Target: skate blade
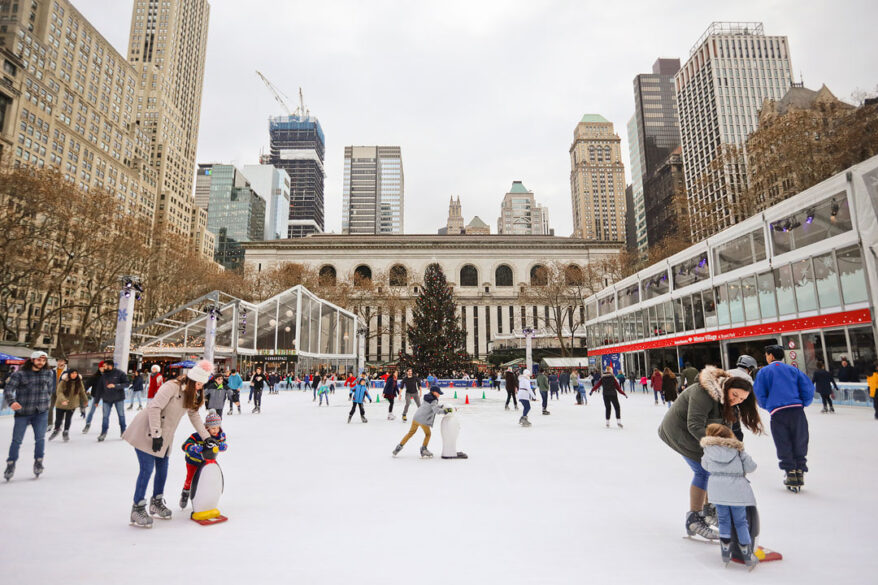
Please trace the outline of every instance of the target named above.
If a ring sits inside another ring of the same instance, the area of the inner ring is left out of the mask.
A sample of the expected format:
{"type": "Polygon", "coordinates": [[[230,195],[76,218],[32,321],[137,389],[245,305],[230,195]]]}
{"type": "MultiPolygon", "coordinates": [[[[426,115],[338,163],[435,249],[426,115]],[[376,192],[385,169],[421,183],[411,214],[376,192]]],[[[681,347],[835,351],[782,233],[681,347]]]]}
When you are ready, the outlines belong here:
{"type": "Polygon", "coordinates": [[[717,544],[720,542],[719,539],[714,540],[701,537],[697,535],[690,536],[685,534],[682,538],[695,542],[707,544],[717,544]]]}

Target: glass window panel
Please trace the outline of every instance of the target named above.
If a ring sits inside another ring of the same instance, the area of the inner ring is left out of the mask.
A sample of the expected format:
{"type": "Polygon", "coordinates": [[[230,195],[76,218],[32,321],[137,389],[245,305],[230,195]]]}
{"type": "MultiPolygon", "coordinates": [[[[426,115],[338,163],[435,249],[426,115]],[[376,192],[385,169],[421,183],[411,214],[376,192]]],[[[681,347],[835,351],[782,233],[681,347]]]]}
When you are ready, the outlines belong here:
{"type": "Polygon", "coordinates": [[[852,229],[852,224],[846,194],[840,193],[814,206],[807,208],[776,221],[771,224],[771,233],[775,256],[780,254],[819,242],[852,229]]]}
{"type": "MultiPolygon", "coordinates": [[[[595,302],[590,302],[586,304],[586,320],[590,321],[594,319],[598,316],[597,311],[597,307],[595,302]]],[[[510,328],[514,328],[514,324],[510,323],[510,328]]]]}
{"type": "Polygon", "coordinates": [[[827,357],[830,362],[827,367],[837,378],[838,370],[841,366],[841,357],[850,357],[848,349],[846,336],[844,330],[835,330],[831,331],[823,331],[827,357]]]}
{"type": "Polygon", "coordinates": [[[775,282],[773,272],[767,272],[757,275],[757,281],[760,310],[763,318],[773,318],[777,316],[777,311],[775,297],[775,282]]]}
{"type": "Polygon", "coordinates": [[[822,335],[818,332],[804,333],[801,335],[802,339],[802,350],[804,357],[805,372],[810,377],[816,369],[816,361],[824,361],[822,335]]]}
{"type": "Polygon", "coordinates": [[[672,273],[674,280],[674,287],[677,289],[701,281],[705,280],[710,277],[707,252],[703,252],[702,254],[676,265],[672,267],[672,273]]]}
{"type": "Polygon", "coordinates": [[[662,272],[649,277],[643,281],[643,299],[646,300],[654,298],[666,293],[669,292],[669,284],[667,272],[662,272]]]}
{"type": "Polygon", "coordinates": [[[696,329],[703,329],[705,326],[705,319],[702,301],[702,293],[699,292],[691,296],[693,312],[694,325],[696,329]]]}
{"type": "Polygon", "coordinates": [[[298,299],[298,288],[297,292],[283,295],[279,299],[280,306],[278,323],[278,350],[295,350],[296,324],[296,315],[298,299]]]}
{"type": "Polygon", "coordinates": [[[657,307],[653,306],[648,308],[649,328],[650,336],[655,336],[659,334],[659,326],[657,321],[656,308],[657,307]]]}
{"type": "Polygon", "coordinates": [[[339,318],[340,324],[341,348],[340,353],[345,354],[354,354],[354,340],[353,317],[340,313],[339,318]]]}
{"type": "Polygon", "coordinates": [[[841,302],[841,297],[835,264],[835,260],[831,252],[823,255],[813,258],[814,268],[819,304],[821,308],[836,307],[840,306],[841,302]]]}
{"type": "Polygon", "coordinates": [[[713,250],[714,258],[714,269],[717,274],[722,274],[751,264],[765,258],[762,230],[757,230],[716,246],[713,250]]]}
{"type": "Polygon", "coordinates": [[[706,289],[708,290],[702,291],[704,322],[705,327],[716,327],[718,323],[717,322],[716,308],[713,291],[710,289],[706,289]]]}
{"type": "Polygon", "coordinates": [[[691,331],[695,328],[695,324],[692,303],[692,297],[686,296],[681,299],[682,303],[684,319],[684,324],[685,330],[691,331]]]}
{"type": "Polygon", "coordinates": [[[307,352],[311,352],[310,337],[311,300],[309,296],[304,293],[301,298],[301,319],[299,335],[299,351],[307,352]]]}
{"type": "Polygon", "coordinates": [[[842,250],[837,253],[838,267],[845,304],[849,304],[866,301],[868,299],[862,258],[859,247],[857,246],[842,250]]]}
{"type": "Polygon", "coordinates": [[[744,305],[744,311],[746,320],[756,320],[760,318],[759,301],[757,290],[756,277],[752,276],[741,280],[741,288],[744,305]]]}
{"type": "Polygon", "coordinates": [[[850,340],[852,365],[860,372],[861,379],[870,374],[872,365],[876,360],[876,348],[875,341],[871,327],[863,327],[849,328],[848,332],[850,340]]]}
{"type": "Polygon", "coordinates": [[[318,302],[312,299],[310,305],[309,332],[310,330],[309,342],[312,353],[319,353],[320,351],[319,341],[320,325],[320,317],[321,303],[318,302]]]}
{"type": "Polygon", "coordinates": [[[792,272],[791,266],[787,265],[774,270],[775,286],[779,315],[785,315],[794,314],[796,310],[792,272]]]}
{"type": "Polygon", "coordinates": [[[251,350],[255,350],[256,316],[256,311],[248,307],[246,308],[242,306],[240,310],[238,321],[238,349],[251,350]]]}
{"type": "Polygon", "coordinates": [[[275,351],[275,337],[277,322],[276,318],[277,304],[276,300],[260,305],[258,309],[257,330],[257,350],[267,350],[273,352],[275,351]]]}
{"type": "Polygon", "coordinates": [[[206,324],[207,318],[205,317],[192,324],[187,327],[186,347],[194,349],[203,349],[204,345],[206,329],[206,324]]]}
{"type": "Polygon", "coordinates": [[[717,321],[719,326],[724,326],[729,324],[729,302],[727,285],[723,284],[714,288],[716,303],[716,307],[717,321]]]}
{"type": "Polygon", "coordinates": [[[635,283],[635,284],[625,288],[619,292],[618,304],[620,309],[639,303],[639,285],[635,283]]]}
{"type": "Polygon", "coordinates": [[[226,352],[232,347],[232,332],[235,325],[234,318],[234,313],[233,306],[227,306],[222,311],[223,315],[219,319],[216,329],[216,348],[223,348],[226,352]]]}
{"type": "Polygon", "coordinates": [[[813,270],[810,259],[806,259],[792,264],[792,269],[795,286],[798,311],[803,312],[816,310],[817,304],[816,290],[814,281],[813,270]]]}
{"type": "Polygon", "coordinates": [[[674,310],[675,330],[678,334],[685,330],[685,325],[684,321],[682,299],[677,299],[673,301],[674,310]]]}
{"type": "Polygon", "coordinates": [[[336,354],[337,325],[337,311],[328,305],[323,305],[321,319],[321,352],[327,354],[336,354]]]}
{"type": "Polygon", "coordinates": [[[741,287],[740,281],[735,280],[735,281],[728,283],[728,296],[730,316],[731,323],[742,323],[744,319],[743,293],[741,287]]]}

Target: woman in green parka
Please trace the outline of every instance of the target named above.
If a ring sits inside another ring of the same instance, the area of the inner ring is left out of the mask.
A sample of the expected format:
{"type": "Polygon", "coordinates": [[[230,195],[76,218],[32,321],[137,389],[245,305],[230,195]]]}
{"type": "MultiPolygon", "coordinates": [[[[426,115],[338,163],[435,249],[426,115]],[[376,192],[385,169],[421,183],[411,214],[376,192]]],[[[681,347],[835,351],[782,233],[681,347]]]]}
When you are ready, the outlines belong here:
{"type": "Polygon", "coordinates": [[[727,371],[708,365],[698,376],[698,383],[690,386],[680,393],[673,405],[666,414],[658,431],[660,438],[675,451],[681,455],[695,474],[690,487],[690,508],[686,518],[686,530],[690,537],[696,534],[711,540],[718,539],[718,534],[705,519],[705,506],[707,502],[707,483],[709,475],[700,464],[703,453],[700,441],[706,434],[707,425],[714,423],[723,424],[731,428],[738,421],[756,435],[762,433],[762,426],[752,389],[753,381],[747,374],[740,370],[727,371]]]}

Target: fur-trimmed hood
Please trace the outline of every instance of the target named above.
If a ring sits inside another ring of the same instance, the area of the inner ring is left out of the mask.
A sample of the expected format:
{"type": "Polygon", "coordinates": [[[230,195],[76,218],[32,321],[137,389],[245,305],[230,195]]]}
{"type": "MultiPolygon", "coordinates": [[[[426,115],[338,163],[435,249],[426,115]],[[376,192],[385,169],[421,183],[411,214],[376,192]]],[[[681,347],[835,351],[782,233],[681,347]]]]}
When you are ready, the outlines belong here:
{"type": "Polygon", "coordinates": [[[738,377],[744,379],[752,385],[753,381],[751,377],[739,369],[727,371],[721,369],[714,366],[707,366],[698,374],[698,382],[711,397],[715,401],[723,405],[724,397],[723,387],[726,380],[731,377],[738,377]]]}
{"type": "Polygon", "coordinates": [[[705,449],[710,446],[716,446],[732,448],[738,451],[743,451],[744,447],[743,443],[734,438],[727,438],[715,436],[706,436],[701,439],[700,444],[705,449]]]}

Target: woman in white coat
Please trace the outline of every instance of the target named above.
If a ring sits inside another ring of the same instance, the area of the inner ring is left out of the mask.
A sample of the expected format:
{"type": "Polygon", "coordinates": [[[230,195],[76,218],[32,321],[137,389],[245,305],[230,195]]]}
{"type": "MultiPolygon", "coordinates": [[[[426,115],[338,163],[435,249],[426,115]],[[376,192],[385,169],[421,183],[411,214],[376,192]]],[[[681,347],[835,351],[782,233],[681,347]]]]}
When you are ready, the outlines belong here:
{"type": "Polygon", "coordinates": [[[520,425],[527,427],[532,426],[527,417],[530,408],[530,400],[536,400],[536,396],[532,387],[531,380],[531,373],[528,369],[524,369],[518,377],[518,392],[517,397],[519,401],[523,406],[523,414],[519,421],[520,425]]]}

